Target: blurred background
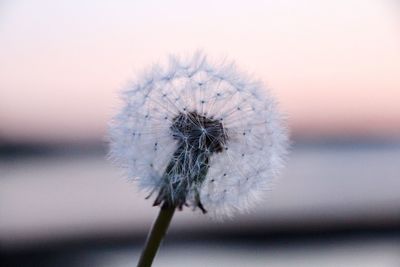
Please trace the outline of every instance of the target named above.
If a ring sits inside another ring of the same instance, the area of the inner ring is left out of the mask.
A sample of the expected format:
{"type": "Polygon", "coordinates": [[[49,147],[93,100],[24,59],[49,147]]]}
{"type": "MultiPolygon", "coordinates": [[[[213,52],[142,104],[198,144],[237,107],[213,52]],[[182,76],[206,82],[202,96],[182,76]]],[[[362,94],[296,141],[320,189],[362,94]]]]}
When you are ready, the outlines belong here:
{"type": "Polygon", "coordinates": [[[127,86],[139,71],[152,63],[164,61],[169,53],[187,54],[201,48],[214,59],[227,57],[235,60],[240,67],[261,78],[279,100],[282,111],[287,114],[293,145],[285,171],[265,200],[252,212],[222,223],[209,220],[197,212],[186,210],[177,213],[154,266],[213,266],[400,266],[400,3],[394,0],[308,1],[93,1],[17,1],[1,0],[0,5],[0,266],[135,266],[148,230],[157,212],[132,183],[128,182],[106,159],[107,147],[107,122],[120,106],[118,92],[127,86]]]}

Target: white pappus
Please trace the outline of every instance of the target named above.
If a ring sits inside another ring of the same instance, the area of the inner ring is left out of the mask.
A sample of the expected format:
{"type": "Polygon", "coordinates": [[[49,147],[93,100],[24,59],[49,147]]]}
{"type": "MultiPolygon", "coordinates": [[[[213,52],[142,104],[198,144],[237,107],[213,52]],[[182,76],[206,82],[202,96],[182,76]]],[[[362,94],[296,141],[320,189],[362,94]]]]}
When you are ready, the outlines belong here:
{"type": "Polygon", "coordinates": [[[230,216],[236,212],[246,210],[265,193],[281,169],[287,149],[288,138],[286,129],[274,98],[270,96],[266,88],[259,82],[238,71],[233,63],[210,64],[204,54],[198,53],[187,60],[172,56],[166,66],[154,66],[123,93],[124,106],[120,113],[114,117],[110,125],[110,156],[117,164],[125,169],[128,177],[137,180],[142,188],[152,195],[156,195],[154,205],[174,206],[180,209],[185,205],[200,209],[216,217],[230,216]]]}

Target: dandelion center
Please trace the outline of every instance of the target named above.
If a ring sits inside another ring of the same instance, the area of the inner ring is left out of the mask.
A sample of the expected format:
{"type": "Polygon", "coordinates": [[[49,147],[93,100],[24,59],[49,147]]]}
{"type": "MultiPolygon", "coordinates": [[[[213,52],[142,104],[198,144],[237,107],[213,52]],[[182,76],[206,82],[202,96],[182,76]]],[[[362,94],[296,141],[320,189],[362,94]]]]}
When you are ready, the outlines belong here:
{"type": "Polygon", "coordinates": [[[172,132],[174,139],[177,140],[180,146],[188,146],[198,152],[204,152],[209,151],[210,153],[222,151],[227,138],[223,125],[220,121],[200,115],[196,112],[191,112],[187,113],[180,113],[173,119],[173,123],[170,128],[172,132]]]}
{"type": "Polygon", "coordinates": [[[214,153],[218,153],[223,151],[228,138],[222,123],[217,120],[203,116],[194,111],[186,113],[179,113],[172,121],[170,128],[173,138],[178,141],[176,150],[170,162],[167,167],[162,181],[163,185],[153,205],[158,205],[162,203],[167,206],[174,206],[181,209],[186,204],[186,200],[189,192],[194,192],[194,198],[197,206],[204,212],[206,212],[200,200],[199,191],[206,177],[209,167],[209,158],[214,153]]]}

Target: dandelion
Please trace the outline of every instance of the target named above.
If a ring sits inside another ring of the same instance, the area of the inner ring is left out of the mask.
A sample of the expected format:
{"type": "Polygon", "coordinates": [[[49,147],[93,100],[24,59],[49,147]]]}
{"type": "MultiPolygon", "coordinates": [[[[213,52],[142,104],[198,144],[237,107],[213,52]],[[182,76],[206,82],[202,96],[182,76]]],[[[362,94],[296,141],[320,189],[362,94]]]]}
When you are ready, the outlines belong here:
{"type": "Polygon", "coordinates": [[[148,197],[154,196],[153,206],[161,206],[161,211],[150,235],[138,266],[150,266],[152,261],[143,258],[153,257],[173,215],[175,209],[182,210],[184,206],[193,207],[216,218],[231,217],[234,213],[248,210],[264,193],[281,169],[287,146],[287,134],[275,101],[261,83],[238,71],[233,63],[210,64],[201,52],[191,58],[184,60],[172,56],[167,67],[154,66],[123,94],[124,108],[114,119],[110,128],[111,148],[110,155],[115,162],[126,170],[128,177],[138,181],[140,188],[148,192],[148,197]],[[149,246],[153,246],[149,255],[145,255],[149,246]]]}

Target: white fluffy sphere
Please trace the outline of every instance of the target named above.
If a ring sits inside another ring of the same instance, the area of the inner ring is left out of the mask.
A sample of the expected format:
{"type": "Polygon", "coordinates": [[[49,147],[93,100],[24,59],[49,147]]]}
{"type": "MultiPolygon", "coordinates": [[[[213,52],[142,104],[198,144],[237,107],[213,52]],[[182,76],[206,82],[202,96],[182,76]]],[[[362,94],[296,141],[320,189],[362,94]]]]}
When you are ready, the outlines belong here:
{"type": "Polygon", "coordinates": [[[203,54],[199,53],[189,59],[183,60],[176,57],[171,57],[167,66],[155,66],[147,72],[123,93],[124,106],[120,113],[114,117],[110,127],[111,157],[117,164],[125,169],[128,177],[138,181],[141,188],[149,192],[158,194],[155,204],[169,203],[182,209],[182,204],[198,207],[216,217],[230,216],[237,211],[247,210],[255,201],[261,197],[282,168],[288,141],[287,132],[277,108],[277,104],[262,84],[237,71],[234,64],[210,64],[203,54]]]}

